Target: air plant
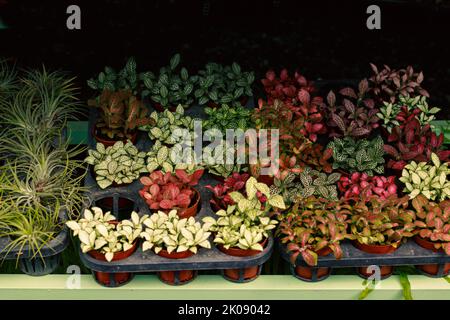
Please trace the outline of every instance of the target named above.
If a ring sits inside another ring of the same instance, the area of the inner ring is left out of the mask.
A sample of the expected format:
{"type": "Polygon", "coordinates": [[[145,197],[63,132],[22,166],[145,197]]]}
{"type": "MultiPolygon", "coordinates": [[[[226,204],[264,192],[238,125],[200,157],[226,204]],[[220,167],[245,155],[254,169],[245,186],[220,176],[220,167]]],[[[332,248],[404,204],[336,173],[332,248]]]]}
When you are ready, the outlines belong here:
{"type": "Polygon", "coordinates": [[[15,65],[11,65],[7,59],[0,58],[0,94],[2,97],[6,97],[17,89],[17,81],[18,83],[17,75],[18,75],[16,70],[15,65]]]}
{"type": "MultiPolygon", "coordinates": [[[[46,207],[57,202],[66,210],[69,215],[76,215],[82,204],[83,198],[83,194],[87,189],[81,185],[86,172],[82,161],[73,159],[85,150],[82,148],[74,148],[70,149],[67,142],[58,148],[53,148],[44,140],[38,146],[24,154],[23,158],[8,159],[1,169],[5,175],[2,187],[5,197],[11,199],[19,205],[24,205],[40,207],[46,207]]],[[[25,144],[22,144],[21,135],[15,135],[19,139],[16,143],[19,150],[26,150],[25,144]]]]}
{"type": "Polygon", "coordinates": [[[64,73],[60,71],[56,71],[48,72],[45,67],[41,70],[31,70],[26,73],[17,85],[18,89],[15,95],[9,99],[2,99],[0,102],[0,122],[6,126],[10,132],[22,131],[32,135],[40,135],[51,131],[56,138],[66,125],[66,121],[72,119],[76,119],[80,112],[80,103],[77,97],[77,89],[74,83],[74,78],[70,78],[64,73]]]}
{"type": "Polygon", "coordinates": [[[37,206],[25,204],[19,204],[13,201],[0,202],[1,207],[0,210],[8,209],[11,215],[7,221],[8,227],[0,229],[0,237],[8,237],[10,240],[6,246],[2,249],[0,253],[6,255],[13,250],[18,250],[17,263],[25,250],[29,250],[31,254],[30,258],[33,259],[39,258],[43,259],[41,251],[43,247],[49,243],[62,229],[62,223],[60,220],[60,210],[62,209],[57,201],[52,207],[37,206]]]}

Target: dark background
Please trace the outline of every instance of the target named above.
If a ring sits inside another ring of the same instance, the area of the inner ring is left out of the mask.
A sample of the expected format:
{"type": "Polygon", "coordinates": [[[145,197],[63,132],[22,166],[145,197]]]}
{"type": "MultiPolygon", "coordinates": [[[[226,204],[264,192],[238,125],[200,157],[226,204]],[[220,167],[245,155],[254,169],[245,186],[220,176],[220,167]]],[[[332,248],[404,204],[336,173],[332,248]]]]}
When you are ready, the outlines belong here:
{"type": "Polygon", "coordinates": [[[125,1],[103,0],[78,1],[74,0],[35,1],[0,0],[0,17],[10,28],[0,30],[0,55],[16,59],[20,66],[35,67],[44,64],[48,67],[65,69],[77,76],[85,99],[91,94],[86,88],[85,80],[102,70],[105,65],[121,68],[129,56],[136,56],[139,71],[148,70],[157,71],[160,66],[167,64],[171,55],[177,52],[182,53],[182,64],[194,72],[208,61],[227,63],[237,61],[245,69],[254,70],[259,80],[268,68],[279,69],[283,67],[300,70],[308,79],[360,79],[370,75],[369,62],[388,65],[395,68],[406,67],[409,63],[426,74],[423,86],[431,93],[431,101],[441,107],[450,105],[450,67],[449,62],[450,1],[429,0],[417,1],[333,1],[311,0],[307,1],[269,0],[250,1],[218,0],[129,0],[125,1]],[[366,25],[366,7],[374,3],[381,7],[382,30],[367,30],[366,25]],[[66,25],[66,7],[71,4],[78,4],[81,8],[81,30],[67,30],[66,25]]]}

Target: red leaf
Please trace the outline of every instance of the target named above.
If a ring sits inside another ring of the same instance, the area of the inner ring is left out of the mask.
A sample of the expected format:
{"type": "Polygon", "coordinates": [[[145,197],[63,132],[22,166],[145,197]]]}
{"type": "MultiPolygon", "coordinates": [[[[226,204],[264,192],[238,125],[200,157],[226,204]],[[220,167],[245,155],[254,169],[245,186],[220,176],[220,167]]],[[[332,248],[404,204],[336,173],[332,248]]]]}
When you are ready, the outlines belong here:
{"type": "Polygon", "coordinates": [[[357,96],[355,92],[352,88],[346,87],[348,88],[344,88],[339,91],[339,93],[345,96],[355,98],[353,99],[357,99],[357,96]]]}
{"type": "Polygon", "coordinates": [[[342,118],[336,114],[334,113],[332,113],[332,121],[337,125],[340,130],[344,133],[346,132],[346,127],[344,122],[342,118]]]}
{"type": "Polygon", "coordinates": [[[304,104],[309,104],[310,100],[310,96],[309,92],[303,89],[299,89],[301,90],[298,93],[298,99],[304,104]]]}
{"type": "Polygon", "coordinates": [[[336,101],[336,99],[335,95],[333,91],[330,91],[327,96],[327,101],[330,106],[334,106],[336,101]]]}
{"type": "Polygon", "coordinates": [[[383,148],[385,152],[395,158],[397,158],[399,155],[398,151],[393,146],[385,144],[383,148]]]}
{"type": "Polygon", "coordinates": [[[368,83],[367,79],[364,79],[360,81],[358,88],[359,88],[359,92],[360,94],[364,94],[368,89],[368,83]]]}
{"type": "Polygon", "coordinates": [[[167,199],[162,200],[159,204],[159,206],[163,209],[170,209],[174,207],[175,205],[176,204],[172,201],[167,199]]]}

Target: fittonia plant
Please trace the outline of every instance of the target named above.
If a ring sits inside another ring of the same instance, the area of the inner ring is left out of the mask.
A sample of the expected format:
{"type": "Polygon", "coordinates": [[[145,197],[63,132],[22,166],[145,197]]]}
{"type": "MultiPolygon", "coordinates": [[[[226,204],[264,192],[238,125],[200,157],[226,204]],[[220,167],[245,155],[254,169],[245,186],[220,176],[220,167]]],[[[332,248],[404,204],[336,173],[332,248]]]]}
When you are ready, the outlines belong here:
{"type": "Polygon", "coordinates": [[[135,180],[139,179],[141,173],[148,172],[145,163],[146,152],[140,152],[129,140],[125,145],[122,141],[118,141],[112,146],[106,148],[102,143],[97,143],[95,151],[92,149],[88,151],[88,156],[84,161],[92,166],[96,175],[95,179],[100,188],[104,189],[115,183],[119,185],[124,184],[131,183],[135,180]]]}

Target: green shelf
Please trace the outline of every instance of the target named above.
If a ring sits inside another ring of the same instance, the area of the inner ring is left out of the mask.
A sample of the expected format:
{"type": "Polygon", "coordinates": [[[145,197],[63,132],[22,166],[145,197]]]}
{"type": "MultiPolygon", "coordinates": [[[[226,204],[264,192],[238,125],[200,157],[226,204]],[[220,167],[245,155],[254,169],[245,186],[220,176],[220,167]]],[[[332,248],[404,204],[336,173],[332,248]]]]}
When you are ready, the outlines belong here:
{"type": "MultiPolygon", "coordinates": [[[[24,275],[1,274],[0,279],[0,299],[11,300],[19,299],[46,300],[68,300],[72,299],[93,300],[184,300],[189,296],[189,300],[332,300],[356,300],[363,288],[362,279],[357,276],[344,276],[334,275],[321,282],[314,283],[304,282],[296,279],[291,276],[273,275],[262,275],[253,282],[242,284],[229,282],[217,275],[200,275],[192,282],[182,286],[170,286],[163,283],[154,275],[137,275],[129,284],[116,288],[105,288],[96,283],[91,275],[80,275],[79,288],[67,288],[67,282],[71,283],[71,275],[51,275],[40,277],[32,277],[24,275]]],[[[423,276],[409,276],[413,299],[443,300],[450,299],[450,284],[444,279],[436,279],[423,276]]],[[[403,300],[402,288],[398,276],[393,276],[380,282],[379,286],[365,299],[372,300],[403,300]]]]}

